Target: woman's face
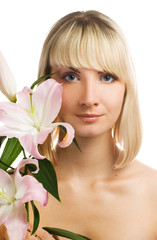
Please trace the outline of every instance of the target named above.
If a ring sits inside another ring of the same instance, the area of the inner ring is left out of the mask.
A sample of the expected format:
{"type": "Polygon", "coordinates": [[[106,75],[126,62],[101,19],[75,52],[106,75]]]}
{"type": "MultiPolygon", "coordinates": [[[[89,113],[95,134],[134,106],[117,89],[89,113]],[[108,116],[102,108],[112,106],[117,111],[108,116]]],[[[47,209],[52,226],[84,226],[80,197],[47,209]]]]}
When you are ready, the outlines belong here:
{"type": "Polygon", "coordinates": [[[121,111],[122,106],[124,97],[125,89],[125,84],[119,79],[117,77],[105,72],[101,72],[91,69],[82,68],[76,69],[64,67],[58,67],[55,71],[57,70],[57,74],[54,75],[56,80],[60,83],[64,83],[63,84],[62,106],[59,115],[60,121],[68,122],[73,126],[76,132],[76,135],[84,137],[91,137],[106,133],[112,128],[114,124],[117,120],[121,111]]]}

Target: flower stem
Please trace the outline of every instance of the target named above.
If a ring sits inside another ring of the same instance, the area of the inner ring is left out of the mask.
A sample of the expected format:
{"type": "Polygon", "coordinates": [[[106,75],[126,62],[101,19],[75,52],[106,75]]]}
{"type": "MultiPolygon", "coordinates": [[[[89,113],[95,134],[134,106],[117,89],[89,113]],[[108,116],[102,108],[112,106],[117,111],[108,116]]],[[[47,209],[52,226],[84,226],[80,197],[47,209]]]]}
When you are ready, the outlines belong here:
{"type": "Polygon", "coordinates": [[[27,202],[26,201],[25,206],[27,213],[27,222],[29,222],[29,202],[27,202]]]}
{"type": "Polygon", "coordinates": [[[51,73],[43,76],[38,79],[32,84],[30,88],[32,89],[38,84],[42,81],[54,74],[57,72],[53,72],[55,73],[51,73]]]}

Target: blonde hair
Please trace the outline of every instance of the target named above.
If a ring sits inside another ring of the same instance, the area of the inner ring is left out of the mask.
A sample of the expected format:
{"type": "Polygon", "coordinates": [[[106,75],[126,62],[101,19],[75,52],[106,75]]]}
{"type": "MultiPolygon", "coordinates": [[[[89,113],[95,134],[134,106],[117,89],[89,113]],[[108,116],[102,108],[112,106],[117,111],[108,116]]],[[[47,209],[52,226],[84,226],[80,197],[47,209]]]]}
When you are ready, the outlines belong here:
{"type": "MultiPolygon", "coordinates": [[[[138,101],[135,72],[131,57],[130,51],[124,36],[118,25],[111,19],[105,15],[97,11],[87,11],[85,12],[74,12],[67,15],[60,19],[53,27],[49,33],[43,47],[39,68],[39,77],[49,73],[52,71],[53,66],[64,66],[78,68],[86,68],[95,69],[101,71],[106,71],[115,75],[125,83],[126,89],[124,101],[121,113],[112,130],[112,135],[119,150],[117,162],[114,166],[116,168],[120,168],[126,166],[129,162],[135,158],[140,148],[142,136],[140,115],[138,101]]],[[[48,140],[45,145],[41,146],[43,152],[52,159],[54,156],[52,149],[47,144],[48,140]]]]}

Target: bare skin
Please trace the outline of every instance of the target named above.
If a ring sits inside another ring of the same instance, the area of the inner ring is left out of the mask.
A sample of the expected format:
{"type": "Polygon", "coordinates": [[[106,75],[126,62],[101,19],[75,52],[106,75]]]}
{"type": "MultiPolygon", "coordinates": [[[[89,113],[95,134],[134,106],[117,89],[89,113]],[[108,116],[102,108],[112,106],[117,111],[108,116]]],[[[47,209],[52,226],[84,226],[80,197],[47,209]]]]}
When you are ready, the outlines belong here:
{"type": "MultiPolygon", "coordinates": [[[[111,172],[112,171],[106,171],[106,175],[102,173],[104,169],[95,164],[88,165],[89,162],[84,164],[79,159],[80,165],[80,171],[75,170],[72,173],[68,163],[66,166],[58,164],[56,168],[58,178],[61,203],[57,202],[52,196],[49,196],[49,202],[48,206],[40,210],[41,218],[41,226],[47,226],[63,228],[86,236],[94,240],[130,240],[134,239],[143,240],[153,240],[157,239],[157,173],[156,171],[144,165],[137,161],[134,162],[124,169],[111,172]]],[[[61,237],[60,237],[60,239],[66,239],[61,237]]],[[[75,159],[76,162],[77,155],[75,159]]]]}
{"type": "MultiPolygon", "coordinates": [[[[38,203],[36,203],[40,212],[41,219],[40,223],[40,227],[48,226],[53,227],[57,227],[72,231],[86,236],[94,240],[130,240],[134,239],[143,240],[157,240],[157,190],[157,172],[135,160],[131,165],[120,171],[116,171],[112,177],[102,178],[101,174],[96,176],[96,170],[94,178],[87,175],[87,171],[81,171],[82,173],[81,177],[76,175],[71,175],[69,170],[63,175],[64,177],[58,177],[61,202],[61,204],[50,195],[49,196],[49,203],[45,208],[41,209],[38,203]]],[[[57,174],[59,175],[59,171],[56,167],[57,174]]],[[[59,237],[60,240],[67,238],[59,237]]]]}
{"type": "MultiPolygon", "coordinates": [[[[157,171],[150,168],[135,160],[130,163],[127,167],[116,170],[113,167],[117,157],[114,143],[111,136],[111,126],[115,122],[122,104],[125,88],[124,84],[120,80],[108,82],[102,82],[102,75],[93,70],[85,69],[79,69],[79,74],[76,70],[71,73],[67,68],[60,68],[56,80],[63,83],[63,104],[59,116],[61,120],[66,121],[72,124],[76,131],[75,135],[82,152],[79,152],[74,144],[65,149],[59,149],[57,153],[57,164],[55,168],[58,180],[61,204],[50,195],[48,206],[40,210],[41,218],[40,226],[48,226],[66,229],[86,236],[94,240],[131,240],[135,239],[142,240],[157,240],[157,171]],[[90,122],[86,119],[81,120],[76,117],[77,113],[85,113],[87,112],[100,114],[105,113],[98,121],[90,122]],[[75,82],[64,82],[65,78],[75,82]]],[[[66,238],[59,237],[61,240],[66,238]]]]}
{"type": "MultiPolygon", "coordinates": [[[[79,151],[73,143],[68,148],[62,149],[58,149],[57,156],[57,164],[55,168],[57,174],[61,203],[49,194],[49,203],[45,208],[41,209],[39,204],[37,203],[41,218],[40,227],[48,226],[60,228],[84,235],[93,240],[157,240],[157,171],[150,168],[135,160],[130,163],[127,167],[121,169],[115,170],[113,166],[117,158],[115,146],[111,136],[111,127],[116,119],[115,111],[118,114],[121,107],[125,89],[123,83],[119,82],[113,82],[108,84],[97,81],[99,75],[97,72],[81,69],[79,74],[77,73],[78,80],[73,83],[63,83],[63,105],[59,117],[64,121],[71,123],[74,127],[76,131],[75,135],[82,152],[79,151]],[[83,113],[87,112],[99,114],[105,113],[105,118],[104,116],[97,120],[89,123],[86,119],[81,120],[77,118],[75,113],[83,113]],[[117,104],[117,95],[119,101],[117,104]],[[110,90],[109,97],[107,95],[110,90]]],[[[68,69],[61,69],[61,73],[56,78],[57,81],[62,82],[62,74],[68,69]]],[[[59,237],[60,240],[67,238],[59,237]]]]}

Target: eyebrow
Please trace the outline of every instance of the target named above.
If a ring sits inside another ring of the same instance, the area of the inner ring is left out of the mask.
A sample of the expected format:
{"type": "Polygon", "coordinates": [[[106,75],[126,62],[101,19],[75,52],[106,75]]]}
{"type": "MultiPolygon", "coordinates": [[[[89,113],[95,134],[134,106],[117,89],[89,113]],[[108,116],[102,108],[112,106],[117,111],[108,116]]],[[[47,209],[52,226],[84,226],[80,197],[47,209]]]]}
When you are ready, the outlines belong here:
{"type": "Polygon", "coordinates": [[[112,74],[108,71],[104,70],[100,71],[98,71],[98,74],[102,74],[103,73],[108,74],[112,74]]]}
{"type": "Polygon", "coordinates": [[[81,72],[77,69],[72,67],[66,67],[69,69],[75,72],[79,73],[81,72]]]}

